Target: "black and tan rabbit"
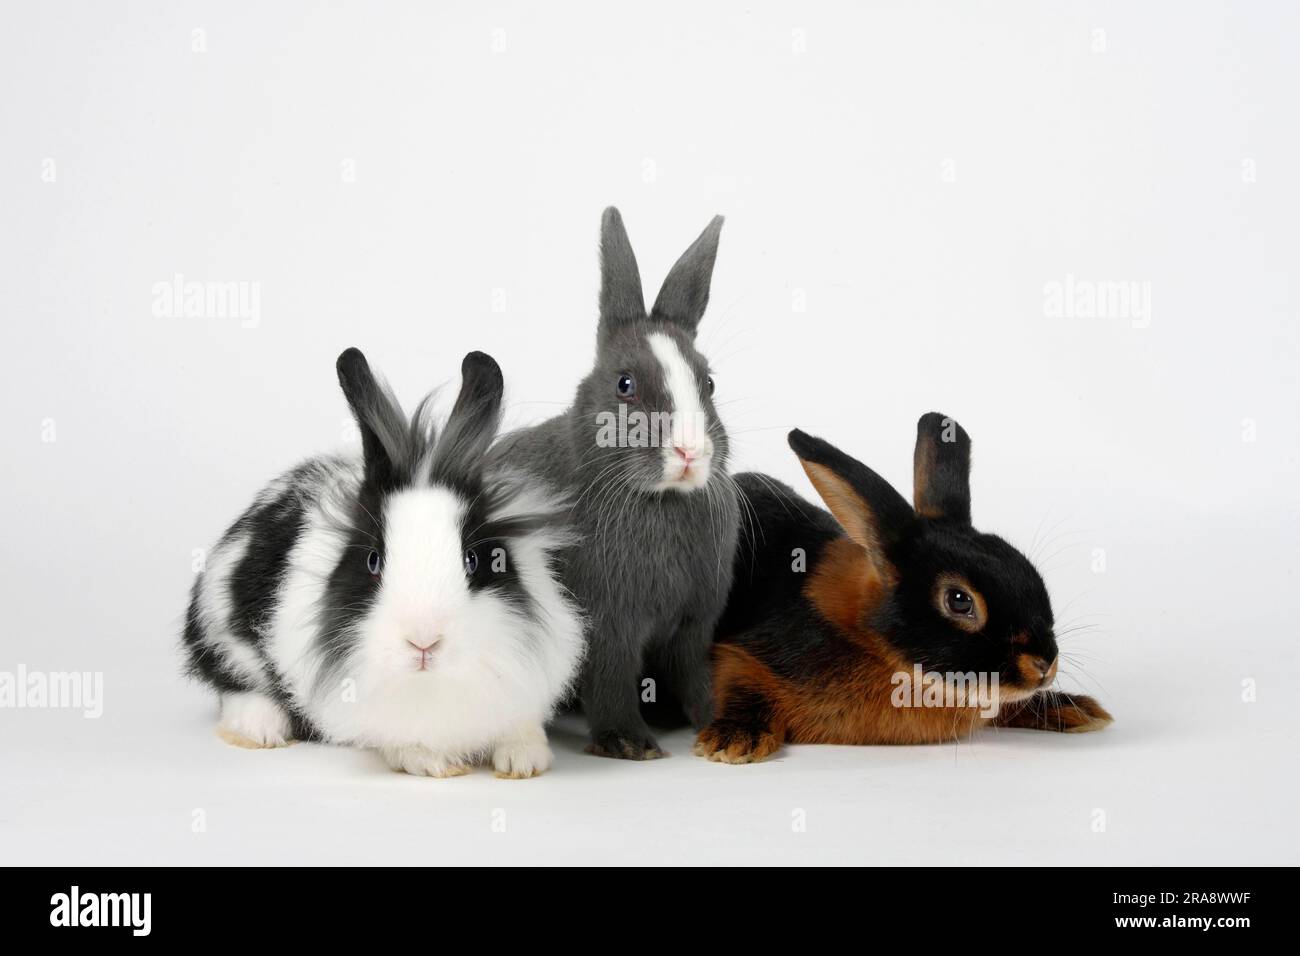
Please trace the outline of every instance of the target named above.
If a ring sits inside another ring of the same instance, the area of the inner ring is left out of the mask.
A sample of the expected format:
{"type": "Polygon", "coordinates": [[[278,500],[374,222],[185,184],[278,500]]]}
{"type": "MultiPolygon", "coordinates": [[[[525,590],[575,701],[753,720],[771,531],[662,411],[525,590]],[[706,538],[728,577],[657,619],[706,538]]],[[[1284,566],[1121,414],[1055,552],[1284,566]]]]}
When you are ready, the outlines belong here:
{"type": "Polygon", "coordinates": [[[715,718],[697,739],[695,753],[725,763],[747,763],[770,757],[783,743],[902,744],[955,740],[986,724],[1070,732],[1098,730],[1112,719],[1094,699],[1049,689],[1058,671],[1052,606],[1042,578],[1027,558],[1004,540],[971,526],[969,474],[971,440],[957,422],[933,412],[919,419],[914,461],[914,507],[872,470],[822,440],[793,430],[788,441],[831,514],[800,499],[792,490],[761,474],[736,476],[755,512],[755,522],[743,524],[732,589],[715,646],[715,718]]]}

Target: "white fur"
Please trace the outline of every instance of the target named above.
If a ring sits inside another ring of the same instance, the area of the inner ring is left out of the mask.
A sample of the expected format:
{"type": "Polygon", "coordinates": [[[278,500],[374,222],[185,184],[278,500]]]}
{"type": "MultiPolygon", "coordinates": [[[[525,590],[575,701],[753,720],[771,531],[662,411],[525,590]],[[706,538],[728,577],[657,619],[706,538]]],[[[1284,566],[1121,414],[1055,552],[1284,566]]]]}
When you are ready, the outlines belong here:
{"type": "Polygon", "coordinates": [[[419,744],[387,745],[379,748],[382,757],[392,769],[413,775],[443,778],[461,775],[469,771],[470,761],[464,756],[446,752],[440,752],[419,744]]]}
{"type": "Polygon", "coordinates": [[[676,341],[664,333],[654,332],[646,336],[649,346],[662,368],[667,390],[672,403],[671,424],[671,440],[663,450],[663,477],[656,489],[687,492],[706,486],[710,476],[713,442],[708,433],[708,417],[700,400],[699,383],[693,369],[684,357],[676,341]],[[688,469],[683,458],[676,452],[679,447],[693,458],[688,469]]]}
{"type": "MultiPolygon", "coordinates": [[[[356,495],[361,479],[360,462],[337,462],[327,478],[315,488],[315,505],[306,511],[303,529],[291,553],[275,607],[264,637],[266,650],[289,694],[297,701],[343,699],[347,689],[337,682],[322,687],[319,676],[321,658],[316,645],[321,627],[321,614],[329,578],[341,560],[347,544],[344,520],[337,504],[356,495]]],[[[309,713],[317,708],[308,706],[309,713]]]]}
{"type": "Polygon", "coordinates": [[[548,744],[544,728],[536,724],[520,726],[515,732],[498,742],[492,756],[494,770],[498,776],[513,778],[525,778],[535,776],[550,768],[554,758],[548,744]]]}
{"type": "MultiPolygon", "coordinates": [[[[265,631],[263,647],[283,685],[307,719],[329,740],[377,748],[390,765],[410,773],[448,777],[487,757],[502,774],[524,777],[544,771],[551,761],[542,727],[575,675],[584,647],[583,620],[550,569],[551,553],[567,541],[559,532],[535,533],[507,542],[509,559],[535,604],[536,622],[514,610],[489,589],[471,590],[465,574],[461,528],[467,503],[445,487],[414,487],[395,493],[385,502],[384,561],[376,600],[354,624],[352,649],[336,671],[326,671],[319,643],[329,578],[341,560],[366,561],[366,552],[350,548],[337,503],[354,496],[360,481],[360,462],[329,462],[325,477],[303,493],[310,501],[301,535],[291,551],[283,583],[265,631]],[[407,641],[432,648],[424,655],[407,641]]],[[[511,511],[555,510],[556,503],[531,490],[512,503],[511,511]]],[[[234,699],[260,695],[228,695],[232,715],[249,704],[234,699]]],[[[480,563],[494,560],[489,546],[478,548],[480,563]]]]}
{"type": "Polygon", "coordinates": [[[212,655],[222,662],[225,670],[252,686],[264,686],[265,678],[260,658],[253,647],[233,633],[229,625],[232,609],[230,593],[230,576],[247,551],[248,539],[246,534],[237,534],[222,540],[209,554],[200,584],[198,603],[198,618],[202,634],[203,653],[212,655]]]}
{"type": "MultiPolygon", "coordinates": [[[[385,565],[378,597],[358,627],[363,637],[343,670],[355,681],[357,703],[345,705],[322,700],[321,720],[331,734],[382,748],[414,741],[441,754],[457,757],[489,751],[494,742],[523,722],[543,723],[571,676],[581,646],[556,642],[553,635],[539,634],[535,649],[525,637],[530,624],[489,590],[471,591],[465,576],[461,538],[464,504],[451,490],[436,488],[405,489],[387,500],[385,565]],[[433,641],[428,669],[419,670],[420,654],[408,641],[423,646],[433,641]]],[[[560,618],[562,634],[572,634],[574,618],[541,560],[526,540],[511,543],[510,558],[549,618],[560,618]]],[[[478,549],[481,563],[493,560],[487,548],[478,549]]]]}
{"type": "Polygon", "coordinates": [[[289,717],[276,702],[260,692],[224,693],[221,699],[221,714],[217,733],[229,742],[248,747],[281,747],[290,741],[291,727],[289,717]]]}

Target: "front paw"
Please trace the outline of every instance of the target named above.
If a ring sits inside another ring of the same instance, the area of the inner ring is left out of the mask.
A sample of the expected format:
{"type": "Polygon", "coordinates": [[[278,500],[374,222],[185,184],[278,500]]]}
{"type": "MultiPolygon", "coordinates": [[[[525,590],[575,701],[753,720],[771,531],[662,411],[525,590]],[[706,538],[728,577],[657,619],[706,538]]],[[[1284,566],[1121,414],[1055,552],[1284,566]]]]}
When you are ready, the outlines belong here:
{"type": "Polygon", "coordinates": [[[457,757],[435,751],[421,745],[405,745],[380,748],[381,755],[393,770],[413,775],[443,778],[458,776],[470,773],[472,768],[457,757]]]}
{"type": "Polygon", "coordinates": [[[592,740],[585,749],[586,753],[596,756],[632,760],[651,760],[669,756],[646,731],[627,734],[617,731],[594,733],[592,740]]]}
{"type": "Polygon", "coordinates": [[[498,778],[515,779],[525,779],[540,775],[552,766],[553,755],[544,738],[540,742],[516,740],[500,744],[493,750],[493,763],[495,774],[498,778]]]}
{"type": "Polygon", "coordinates": [[[228,744],[247,749],[258,749],[282,747],[292,743],[290,718],[281,706],[265,695],[254,692],[224,694],[221,701],[221,715],[217,730],[217,736],[228,744]]]}
{"type": "Polygon", "coordinates": [[[1112,716],[1093,698],[1081,695],[1069,695],[1055,691],[1045,691],[1018,705],[1014,705],[997,719],[1000,726],[1069,733],[1079,733],[1100,730],[1112,722],[1112,716]]]}
{"type": "Polygon", "coordinates": [[[713,761],[735,764],[759,762],[773,755],[780,747],[780,739],[767,729],[758,730],[717,722],[701,731],[693,748],[693,753],[713,761]]]}
{"type": "Polygon", "coordinates": [[[1100,730],[1113,722],[1113,718],[1094,698],[1080,695],[1068,698],[1059,706],[1047,714],[1044,723],[1044,728],[1069,733],[1079,733],[1100,730]]]}

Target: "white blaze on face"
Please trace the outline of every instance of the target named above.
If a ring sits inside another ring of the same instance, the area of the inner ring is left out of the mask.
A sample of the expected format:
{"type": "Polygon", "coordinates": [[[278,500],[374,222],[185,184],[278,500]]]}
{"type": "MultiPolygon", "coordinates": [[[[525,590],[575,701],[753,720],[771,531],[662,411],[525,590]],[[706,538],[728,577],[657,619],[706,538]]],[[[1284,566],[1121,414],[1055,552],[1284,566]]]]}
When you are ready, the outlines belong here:
{"type": "Polygon", "coordinates": [[[708,418],[700,398],[700,385],[693,369],[673,337],[657,332],[647,336],[649,346],[662,368],[667,392],[672,405],[670,435],[659,435],[663,456],[663,479],[657,487],[661,490],[671,489],[686,492],[703,487],[709,479],[713,446],[712,440],[708,433],[708,418]]]}
{"type": "Polygon", "coordinates": [[[376,609],[391,637],[387,641],[399,655],[419,657],[419,648],[442,643],[463,605],[469,600],[461,539],[462,502],[452,491],[442,488],[413,488],[393,494],[385,504],[385,550],[380,597],[376,609]]]}

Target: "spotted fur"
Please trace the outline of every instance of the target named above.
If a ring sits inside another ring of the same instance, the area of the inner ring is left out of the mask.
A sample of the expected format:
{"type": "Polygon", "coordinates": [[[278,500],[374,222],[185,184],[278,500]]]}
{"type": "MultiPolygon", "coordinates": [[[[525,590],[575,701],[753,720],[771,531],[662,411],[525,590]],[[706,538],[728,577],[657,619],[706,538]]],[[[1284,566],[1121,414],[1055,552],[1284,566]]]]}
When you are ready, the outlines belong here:
{"type": "Polygon", "coordinates": [[[490,356],[472,352],[464,360],[462,389],[443,429],[433,428],[426,400],[409,419],[354,348],[338,358],[338,378],[362,434],[360,455],[312,458],[271,483],[221,538],[195,584],[183,637],[189,672],[215,689],[221,701],[220,735],[243,746],[275,746],[301,736],[380,749],[391,765],[409,772],[444,777],[486,758],[509,776],[529,776],[550,766],[543,725],[571,683],[583,654],[583,619],[552,569],[555,553],[574,542],[560,501],[536,477],[505,468],[486,469],[483,457],[498,428],[502,390],[501,372],[490,356]]]}

